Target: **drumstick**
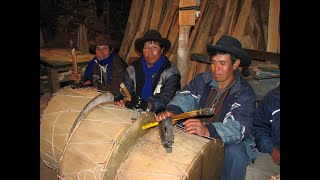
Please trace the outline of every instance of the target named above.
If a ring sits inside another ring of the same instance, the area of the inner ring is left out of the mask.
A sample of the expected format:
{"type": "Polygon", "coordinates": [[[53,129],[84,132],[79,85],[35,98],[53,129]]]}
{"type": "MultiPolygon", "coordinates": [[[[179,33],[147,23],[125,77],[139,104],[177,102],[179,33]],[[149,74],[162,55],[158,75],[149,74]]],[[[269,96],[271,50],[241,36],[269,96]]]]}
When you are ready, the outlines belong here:
{"type": "MultiPolygon", "coordinates": [[[[73,71],[77,76],[78,77],[78,70],[77,63],[77,59],[75,51],[75,48],[73,48],[72,51],[72,65],[73,71]]],[[[77,78],[76,83],[79,83],[80,79],[78,78],[77,78]]]]}
{"type": "Polygon", "coordinates": [[[128,101],[131,101],[131,95],[127,88],[126,87],[122,81],[120,84],[121,91],[124,93],[125,97],[129,98],[128,99],[128,101]]]}
{"type": "MultiPolygon", "coordinates": [[[[180,114],[172,116],[173,121],[176,121],[182,119],[198,116],[210,115],[214,114],[214,109],[212,108],[206,108],[204,109],[196,110],[187,112],[180,114]]],[[[158,122],[153,122],[149,123],[143,126],[142,127],[143,130],[153,127],[158,125],[158,122]]]]}

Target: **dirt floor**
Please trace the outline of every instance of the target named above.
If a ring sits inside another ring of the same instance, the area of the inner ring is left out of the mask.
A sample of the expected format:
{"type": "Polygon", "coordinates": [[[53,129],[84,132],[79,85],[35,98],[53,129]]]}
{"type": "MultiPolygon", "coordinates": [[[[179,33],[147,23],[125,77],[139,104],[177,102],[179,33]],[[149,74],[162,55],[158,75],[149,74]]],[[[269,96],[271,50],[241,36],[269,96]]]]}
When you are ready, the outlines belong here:
{"type": "Polygon", "coordinates": [[[40,159],[40,180],[59,180],[59,179],[56,172],[48,167],[43,163],[42,163],[40,159]]]}

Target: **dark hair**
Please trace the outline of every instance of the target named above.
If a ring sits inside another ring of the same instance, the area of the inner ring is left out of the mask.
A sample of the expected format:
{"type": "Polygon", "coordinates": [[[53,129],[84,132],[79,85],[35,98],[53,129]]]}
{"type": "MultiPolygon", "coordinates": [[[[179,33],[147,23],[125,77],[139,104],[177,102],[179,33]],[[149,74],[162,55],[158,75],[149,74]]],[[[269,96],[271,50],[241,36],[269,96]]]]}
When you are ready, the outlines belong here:
{"type": "Polygon", "coordinates": [[[145,43],[148,42],[158,43],[161,49],[164,47],[162,42],[155,40],[148,40],[146,41],[145,42],[145,43]]]}
{"type": "Polygon", "coordinates": [[[231,64],[234,64],[237,59],[240,59],[238,58],[234,55],[230,53],[225,51],[216,50],[211,53],[211,57],[216,55],[219,54],[225,55],[226,54],[230,54],[231,60],[231,64]]]}

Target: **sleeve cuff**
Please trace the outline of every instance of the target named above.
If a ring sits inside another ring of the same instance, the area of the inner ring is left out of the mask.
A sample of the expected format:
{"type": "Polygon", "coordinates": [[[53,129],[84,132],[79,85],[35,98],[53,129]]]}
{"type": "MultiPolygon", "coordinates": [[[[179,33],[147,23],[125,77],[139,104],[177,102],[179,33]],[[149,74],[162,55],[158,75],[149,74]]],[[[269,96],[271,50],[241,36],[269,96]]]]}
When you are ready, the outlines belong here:
{"type": "Polygon", "coordinates": [[[212,124],[205,124],[205,125],[208,129],[210,136],[211,137],[216,139],[220,139],[221,141],[221,138],[217,132],[217,131],[214,125],[212,124]]]}
{"type": "Polygon", "coordinates": [[[166,110],[172,112],[174,114],[180,114],[185,112],[180,108],[180,107],[172,105],[168,105],[167,107],[166,105],[166,110]]]}

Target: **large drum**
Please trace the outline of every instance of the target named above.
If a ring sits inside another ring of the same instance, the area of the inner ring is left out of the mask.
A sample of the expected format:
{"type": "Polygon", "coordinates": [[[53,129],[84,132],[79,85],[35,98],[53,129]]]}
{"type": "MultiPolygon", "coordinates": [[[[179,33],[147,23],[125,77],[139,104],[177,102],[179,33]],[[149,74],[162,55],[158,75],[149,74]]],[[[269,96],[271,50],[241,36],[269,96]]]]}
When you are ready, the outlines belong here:
{"type": "Polygon", "coordinates": [[[161,180],[168,179],[172,180],[181,179],[192,179],[196,180],[205,179],[220,179],[220,173],[222,166],[224,155],[223,142],[215,139],[212,140],[204,138],[200,136],[185,133],[180,129],[174,126],[174,142],[172,148],[172,153],[167,153],[160,140],[158,128],[148,129],[146,134],[141,138],[138,141],[128,154],[126,158],[121,165],[115,178],[116,179],[134,180],[138,179],[149,180],[161,180]]]}
{"type": "MultiPolygon", "coordinates": [[[[42,162],[56,171],[59,165],[59,161],[70,133],[71,133],[72,129],[76,122],[79,115],[83,114],[91,107],[87,104],[95,105],[92,101],[96,102],[95,100],[104,94],[93,90],[89,88],[77,89],[73,89],[69,86],[67,86],[54,93],[48,102],[47,106],[45,107],[40,119],[40,155],[42,162]]],[[[113,101],[113,95],[109,93],[104,95],[104,100],[113,101]]]]}
{"type": "Polygon", "coordinates": [[[59,177],[65,180],[70,179],[114,179],[118,168],[126,155],[139,138],[143,136],[147,131],[141,130],[143,125],[150,122],[151,119],[155,117],[154,113],[144,112],[138,116],[137,120],[131,120],[133,114],[135,114],[133,110],[116,106],[111,103],[102,103],[91,109],[90,113],[83,117],[74,129],[66,144],[59,166],[59,177]]]}

